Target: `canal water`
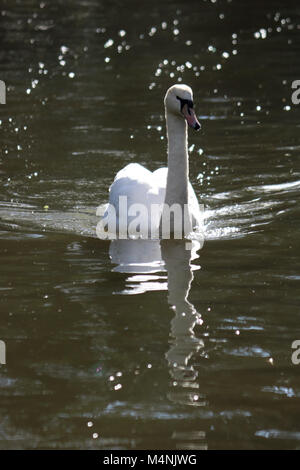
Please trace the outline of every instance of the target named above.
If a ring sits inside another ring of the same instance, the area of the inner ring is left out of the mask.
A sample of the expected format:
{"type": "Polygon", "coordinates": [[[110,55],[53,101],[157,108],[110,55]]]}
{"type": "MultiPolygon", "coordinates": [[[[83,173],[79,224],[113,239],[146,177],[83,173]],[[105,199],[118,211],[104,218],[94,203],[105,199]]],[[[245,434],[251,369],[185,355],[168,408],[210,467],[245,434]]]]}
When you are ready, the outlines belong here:
{"type": "Polygon", "coordinates": [[[6,364],[0,365],[0,449],[300,449],[300,365],[292,362],[293,342],[300,339],[299,322],[299,272],[300,107],[291,101],[293,80],[300,80],[300,8],[298,2],[241,0],[122,2],[116,1],[2,0],[0,10],[0,79],[6,83],[6,105],[0,105],[0,254],[0,339],[6,345],[6,364]],[[205,241],[203,246],[177,241],[106,241],[96,238],[97,206],[108,202],[108,191],[116,173],[125,165],[134,161],[154,170],[166,165],[166,139],[163,99],[166,89],[175,83],[185,83],[193,87],[195,108],[203,129],[198,133],[189,130],[190,180],[205,211],[205,241]]]}

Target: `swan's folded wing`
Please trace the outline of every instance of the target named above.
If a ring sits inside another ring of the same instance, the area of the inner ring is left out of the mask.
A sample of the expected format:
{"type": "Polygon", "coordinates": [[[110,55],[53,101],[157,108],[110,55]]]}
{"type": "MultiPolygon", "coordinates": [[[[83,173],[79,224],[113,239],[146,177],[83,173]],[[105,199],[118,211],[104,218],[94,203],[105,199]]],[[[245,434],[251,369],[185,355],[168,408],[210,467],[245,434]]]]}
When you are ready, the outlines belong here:
{"type": "Polygon", "coordinates": [[[153,184],[152,188],[149,192],[149,198],[153,204],[163,204],[165,199],[166,186],[168,169],[166,168],[162,168],[155,170],[152,174],[153,184]]]}
{"type": "Polygon", "coordinates": [[[159,188],[166,188],[168,169],[169,168],[164,167],[158,169],[153,172],[153,176],[156,184],[159,188]]]}
{"type": "Polygon", "coordinates": [[[193,188],[190,182],[189,181],[188,190],[188,198],[189,208],[192,215],[193,221],[193,225],[194,229],[196,227],[201,228],[203,225],[203,214],[200,207],[197,197],[193,188]]]}
{"type": "Polygon", "coordinates": [[[131,163],[118,172],[110,188],[109,199],[110,204],[114,205],[117,210],[119,205],[119,197],[124,195],[127,199],[127,206],[129,207],[135,203],[139,203],[146,204],[148,199],[148,194],[151,190],[153,186],[153,174],[151,172],[141,165],[136,163],[131,163]]]}
{"type": "Polygon", "coordinates": [[[141,183],[147,183],[151,180],[152,176],[152,172],[148,170],[143,166],[137,163],[131,163],[127,165],[116,174],[114,181],[115,182],[119,179],[124,178],[141,183]]]}

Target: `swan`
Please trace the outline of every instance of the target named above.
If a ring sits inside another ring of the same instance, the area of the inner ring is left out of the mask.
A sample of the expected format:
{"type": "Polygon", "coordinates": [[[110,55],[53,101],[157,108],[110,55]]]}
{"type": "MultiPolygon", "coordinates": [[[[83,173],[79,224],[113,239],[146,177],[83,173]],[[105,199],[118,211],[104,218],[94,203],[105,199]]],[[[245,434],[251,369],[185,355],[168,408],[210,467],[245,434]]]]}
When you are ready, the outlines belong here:
{"type": "MultiPolygon", "coordinates": [[[[167,91],[164,100],[168,145],[168,167],[158,169],[152,172],[137,163],[130,163],[118,172],[109,190],[109,204],[103,217],[108,225],[113,215],[116,219],[114,228],[126,234],[119,238],[126,238],[130,228],[149,235],[150,229],[152,234],[162,233],[162,221],[167,220],[167,232],[174,234],[179,226],[175,224],[179,214],[171,208],[179,209],[180,214],[179,231],[185,235],[201,225],[201,215],[196,195],[189,179],[188,135],[187,130],[188,125],[196,130],[201,128],[194,111],[192,88],[186,85],[172,85],[167,91]]],[[[182,238],[180,235],[174,238],[182,238]]]]}

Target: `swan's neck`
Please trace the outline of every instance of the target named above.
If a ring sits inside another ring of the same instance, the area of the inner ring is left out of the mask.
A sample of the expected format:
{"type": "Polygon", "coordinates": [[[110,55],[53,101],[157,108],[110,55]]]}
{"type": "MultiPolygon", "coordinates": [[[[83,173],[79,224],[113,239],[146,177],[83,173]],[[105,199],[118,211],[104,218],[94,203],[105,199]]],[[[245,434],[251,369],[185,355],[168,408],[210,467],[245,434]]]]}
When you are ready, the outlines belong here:
{"type": "Polygon", "coordinates": [[[188,181],[189,175],[188,150],[187,127],[186,121],[178,115],[178,117],[166,111],[167,134],[168,142],[168,171],[165,202],[170,206],[173,204],[178,204],[182,207],[188,203],[188,181]]]}

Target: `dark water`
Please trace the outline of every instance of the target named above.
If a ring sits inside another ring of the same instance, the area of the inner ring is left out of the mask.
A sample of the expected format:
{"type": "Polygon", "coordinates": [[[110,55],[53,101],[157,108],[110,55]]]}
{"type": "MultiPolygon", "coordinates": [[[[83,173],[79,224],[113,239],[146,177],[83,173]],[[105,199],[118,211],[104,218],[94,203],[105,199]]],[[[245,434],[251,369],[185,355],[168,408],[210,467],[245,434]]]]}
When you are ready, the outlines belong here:
{"type": "Polygon", "coordinates": [[[0,22],[0,78],[7,84],[7,104],[0,106],[1,158],[0,232],[1,256],[0,339],[6,342],[6,365],[0,365],[0,448],[182,449],[245,448],[257,449],[300,448],[299,402],[300,394],[299,367],[291,362],[291,343],[299,338],[299,270],[300,108],[291,103],[292,81],[300,78],[300,7],[298,2],[245,0],[137,2],[2,0],[0,22]],[[197,112],[202,124],[202,133],[190,133],[190,178],[206,214],[206,242],[201,250],[191,252],[180,242],[113,245],[95,238],[96,207],[108,200],[108,189],[116,172],[130,162],[138,162],[153,170],[166,164],[166,143],[162,99],[167,88],[178,81],[193,87],[197,112]],[[135,258],[139,252],[154,262],[139,266],[135,258]]]}

